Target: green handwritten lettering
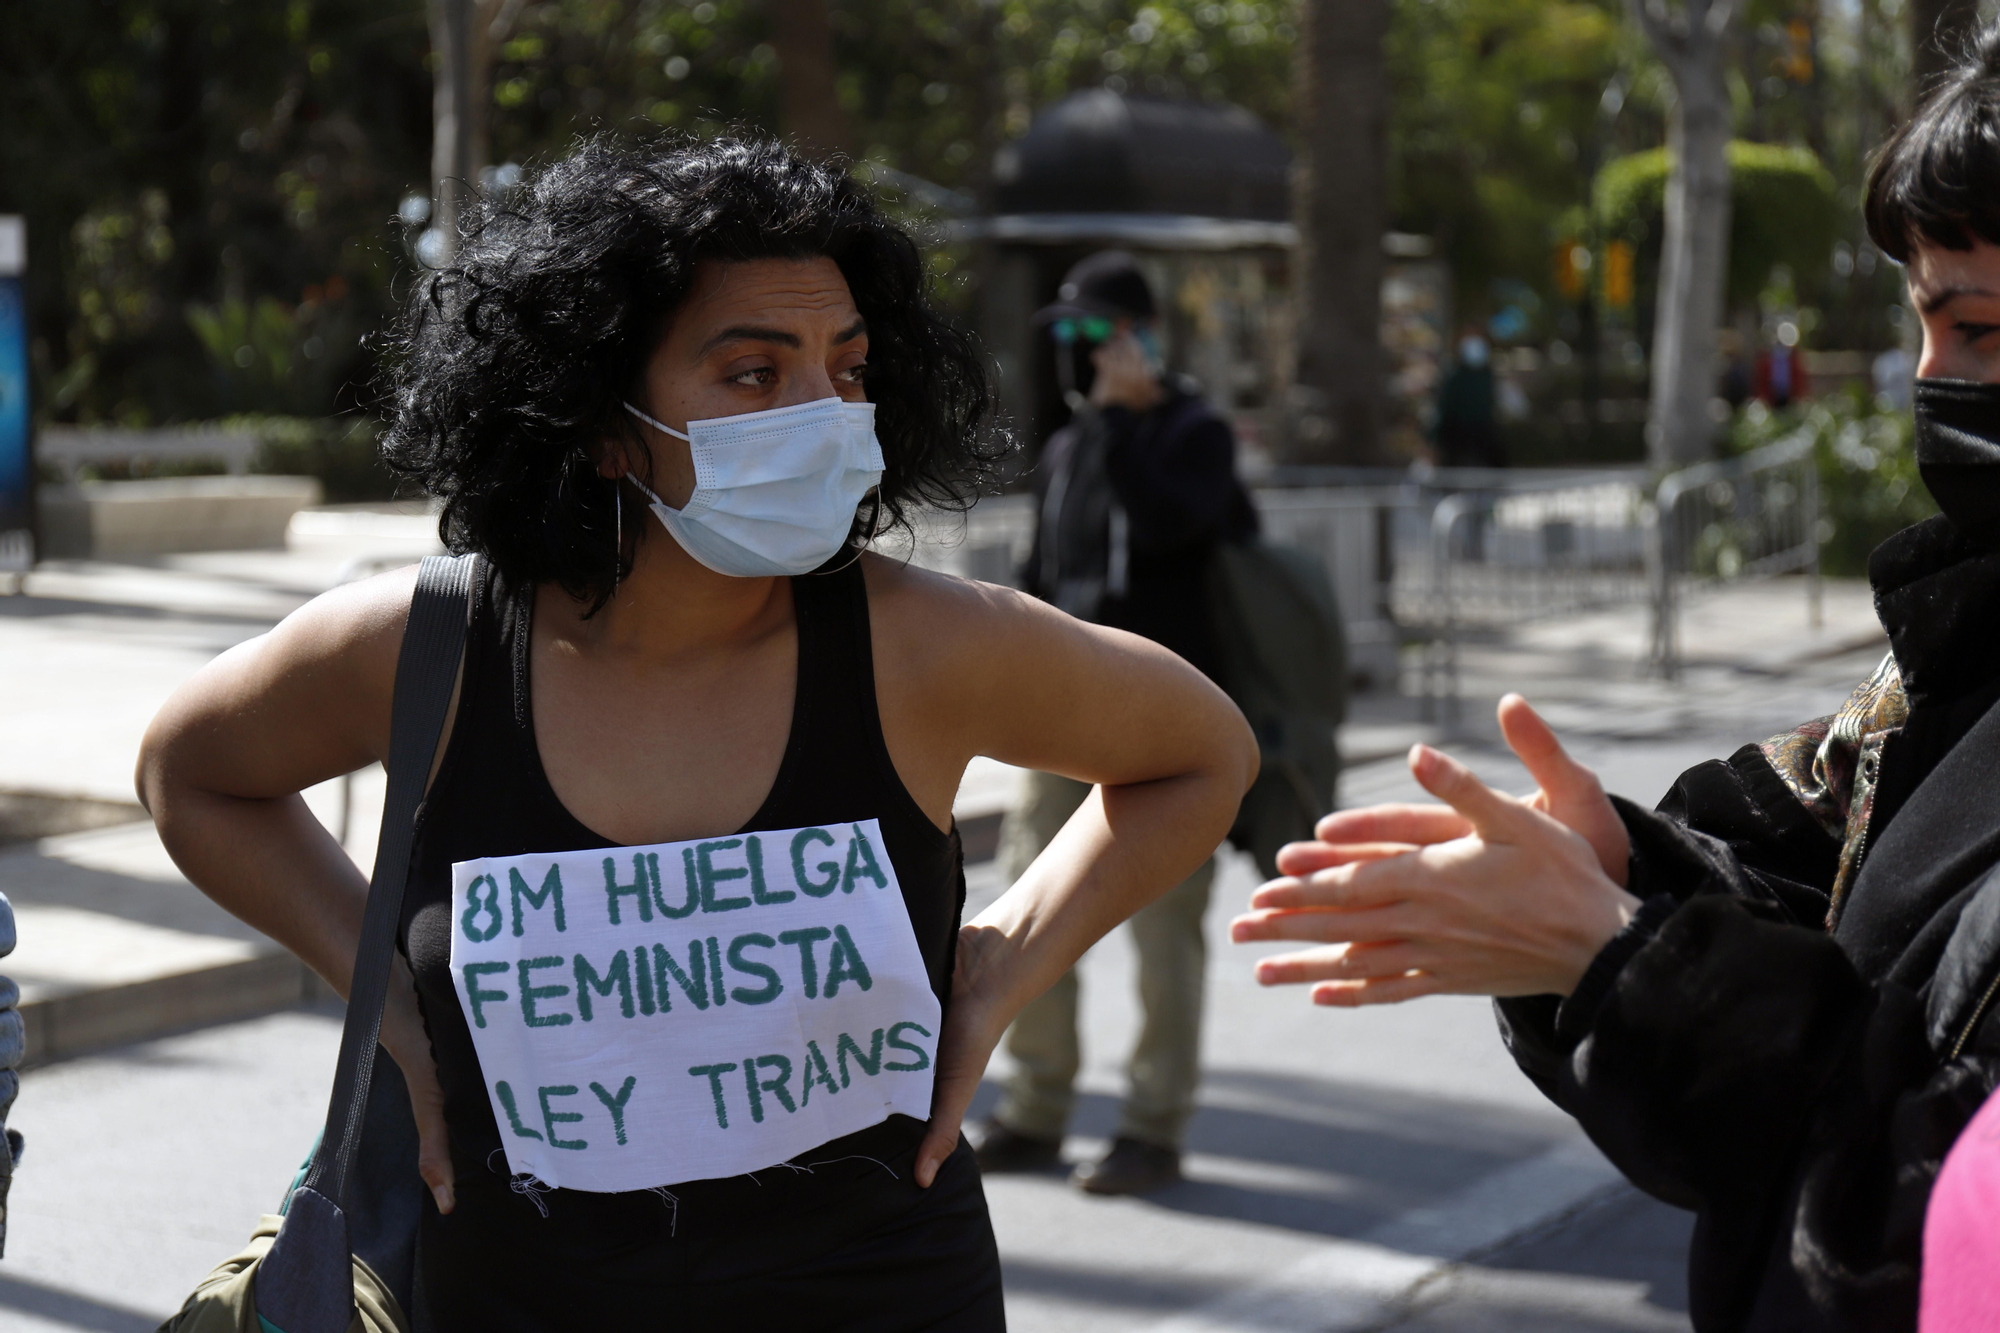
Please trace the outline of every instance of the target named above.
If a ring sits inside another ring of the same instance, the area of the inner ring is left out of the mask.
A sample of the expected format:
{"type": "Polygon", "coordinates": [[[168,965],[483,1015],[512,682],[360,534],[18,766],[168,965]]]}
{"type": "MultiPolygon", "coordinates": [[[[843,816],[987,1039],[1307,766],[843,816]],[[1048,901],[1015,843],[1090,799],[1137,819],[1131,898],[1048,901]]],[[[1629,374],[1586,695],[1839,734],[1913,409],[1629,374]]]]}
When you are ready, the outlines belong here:
{"type": "Polygon", "coordinates": [[[750,907],[752,900],[748,897],[717,898],[715,894],[717,884],[749,877],[748,867],[715,867],[711,858],[716,853],[732,850],[743,845],[740,838],[722,840],[702,843],[696,847],[697,872],[700,883],[702,908],[704,912],[718,912],[750,907]]]}
{"type": "Polygon", "coordinates": [[[810,1095],[815,1084],[824,1084],[830,1094],[836,1093],[839,1089],[832,1076],[826,1059],[815,1041],[808,1040],[806,1057],[803,1065],[799,1103],[801,1107],[808,1104],[810,1095]]]}
{"type": "Polygon", "coordinates": [[[827,998],[835,997],[841,981],[853,980],[864,992],[872,988],[872,977],[857,947],[845,925],[836,925],[833,929],[835,943],[830,951],[824,991],[827,998]]]}
{"type": "Polygon", "coordinates": [[[548,1027],[569,1025],[574,1017],[568,1013],[540,1014],[537,1010],[537,1000],[557,998],[569,994],[569,986],[536,987],[532,985],[530,975],[532,970],[561,966],[565,960],[559,956],[548,956],[531,959],[523,959],[516,962],[520,989],[519,1001],[524,1021],[528,1027],[548,1027]]]}
{"type": "Polygon", "coordinates": [[[742,951],[747,948],[775,948],[778,942],[768,935],[754,932],[734,938],[727,953],[731,967],[744,974],[763,978],[764,985],[754,990],[744,987],[735,987],[730,992],[730,997],[740,1003],[755,1005],[769,1003],[783,992],[782,981],[777,971],[766,964],[745,958],[742,951]]]}
{"type": "Polygon", "coordinates": [[[624,1017],[631,1018],[635,1012],[627,951],[619,950],[604,973],[600,975],[580,952],[574,956],[573,967],[579,1016],[586,1022],[593,1021],[591,993],[593,988],[600,997],[609,998],[615,990],[620,994],[620,1011],[624,1017]]]}
{"type": "Polygon", "coordinates": [[[813,897],[825,897],[831,894],[839,884],[841,869],[839,862],[822,861],[815,867],[825,875],[823,880],[815,881],[809,877],[804,860],[806,845],[816,842],[831,846],[835,845],[836,839],[823,828],[806,828],[794,835],[791,844],[791,857],[795,882],[800,890],[813,897]]]}
{"type": "Polygon", "coordinates": [[[514,1094],[505,1080],[496,1082],[496,1090],[512,1130],[517,1136],[540,1140],[544,1137],[540,1132],[526,1127],[521,1122],[514,1094]]]}
{"type": "Polygon", "coordinates": [[[630,895],[636,899],[640,920],[647,923],[652,919],[649,880],[643,854],[635,853],[633,857],[634,881],[629,884],[622,884],[617,881],[615,858],[607,856],[603,860],[603,866],[609,921],[614,925],[621,924],[619,897],[630,895]]]}
{"type": "Polygon", "coordinates": [[[620,1146],[627,1146],[624,1111],[636,1084],[636,1076],[628,1076],[615,1097],[596,1081],[589,1084],[590,1090],[606,1107],[612,1118],[616,1142],[620,1146]]]}
{"type": "Polygon", "coordinates": [[[557,1136],[555,1125],[559,1123],[580,1122],[584,1118],[581,1112],[554,1111],[550,1105],[550,1097],[576,1096],[578,1089],[573,1085],[555,1085],[539,1087],[538,1092],[548,1143],[554,1148],[569,1150],[583,1150],[589,1146],[586,1140],[566,1140],[557,1136]]]}
{"type": "Polygon", "coordinates": [[[783,1055],[765,1055],[746,1059],[743,1064],[753,1121],[762,1124],[764,1117],[762,1094],[767,1092],[774,1095],[788,1113],[795,1113],[798,1107],[786,1085],[792,1073],[791,1061],[783,1055]],[[760,1066],[777,1068],[779,1071],[775,1079],[759,1079],[757,1070],[760,1066]]]}
{"type": "Polygon", "coordinates": [[[477,980],[481,975],[504,974],[510,969],[507,963],[494,961],[468,963],[462,969],[466,987],[467,998],[473,1012],[475,1026],[484,1029],[487,1025],[483,1012],[483,1003],[489,1001],[504,1001],[509,997],[504,991],[483,989],[477,980]]]}
{"type": "Polygon", "coordinates": [[[852,826],[852,837],[849,844],[841,884],[842,892],[851,892],[859,879],[870,879],[879,887],[887,887],[888,881],[877,862],[872,846],[858,824],[852,826]]]}
{"type": "Polygon", "coordinates": [[[839,1069],[840,1083],[843,1088],[848,1087],[851,1081],[847,1064],[850,1052],[863,1072],[873,1077],[879,1073],[883,1054],[884,1029],[874,1029],[870,1054],[864,1056],[859,1047],[849,1035],[843,1032],[839,1035],[836,1045],[836,1059],[839,1069]]]}
{"type": "Polygon", "coordinates": [[[763,864],[761,842],[757,836],[751,835],[746,838],[746,851],[751,878],[752,897],[758,905],[776,905],[795,900],[797,895],[792,890],[782,890],[767,893],[763,864]]]}
{"type": "Polygon", "coordinates": [[[689,1076],[706,1076],[710,1083],[719,1128],[728,1129],[728,1123],[725,1100],[721,1084],[721,1076],[739,1067],[734,1061],[716,1064],[692,1067],[688,1070],[689,1076]]]}
{"type": "Polygon", "coordinates": [[[659,1012],[671,1012],[669,984],[677,985],[699,1011],[709,1008],[710,999],[702,940],[689,941],[689,968],[684,972],[672,955],[663,945],[652,945],[653,965],[659,1012]]]}
{"type": "Polygon", "coordinates": [[[818,998],[818,969],[812,946],[814,942],[831,938],[831,933],[826,927],[812,927],[785,931],[778,936],[779,943],[797,946],[799,952],[804,992],[808,998],[818,998]]]}
{"type": "Polygon", "coordinates": [[[901,1034],[906,1030],[912,1030],[928,1038],[933,1034],[915,1022],[906,1021],[894,1024],[888,1031],[888,1045],[913,1054],[916,1058],[914,1062],[890,1062],[883,1065],[886,1070],[901,1072],[914,1072],[930,1067],[930,1057],[923,1049],[902,1039],[901,1034]]]}
{"type": "Polygon", "coordinates": [[[498,906],[498,882],[492,875],[480,875],[468,885],[466,907],[461,917],[461,928],[468,939],[478,944],[493,939],[499,932],[504,920],[498,906]],[[490,917],[490,925],[482,930],[474,925],[475,916],[482,914],[490,917]],[[482,886],[486,889],[483,902],[480,891],[482,886]]]}
{"type": "Polygon", "coordinates": [[[539,891],[531,890],[517,868],[508,869],[512,907],[512,935],[519,939],[524,933],[522,903],[524,897],[534,909],[540,910],[553,898],[553,917],[556,931],[563,932],[566,928],[563,895],[559,864],[551,863],[539,891]]]}
{"type": "Polygon", "coordinates": [[[657,872],[657,859],[653,857],[654,867],[653,884],[654,904],[659,913],[666,919],[685,919],[700,908],[700,893],[698,873],[692,848],[682,847],[684,886],[684,898],[681,906],[670,908],[664,901],[657,872]]]}

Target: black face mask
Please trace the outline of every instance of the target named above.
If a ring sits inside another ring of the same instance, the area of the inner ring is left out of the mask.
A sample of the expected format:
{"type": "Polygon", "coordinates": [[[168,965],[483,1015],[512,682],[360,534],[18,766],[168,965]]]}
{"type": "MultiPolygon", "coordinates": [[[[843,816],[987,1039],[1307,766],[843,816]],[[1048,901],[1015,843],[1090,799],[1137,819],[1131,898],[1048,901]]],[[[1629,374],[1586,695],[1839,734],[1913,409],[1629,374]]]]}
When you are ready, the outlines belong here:
{"type": "Polygon", "coordinates": [[[1921,477],[1941,509],[1962,533],[1983,545],[2000,547],[2000,385],[1940,379],[1917,379],[1914,392],[1915,453],[1921,477]]]}

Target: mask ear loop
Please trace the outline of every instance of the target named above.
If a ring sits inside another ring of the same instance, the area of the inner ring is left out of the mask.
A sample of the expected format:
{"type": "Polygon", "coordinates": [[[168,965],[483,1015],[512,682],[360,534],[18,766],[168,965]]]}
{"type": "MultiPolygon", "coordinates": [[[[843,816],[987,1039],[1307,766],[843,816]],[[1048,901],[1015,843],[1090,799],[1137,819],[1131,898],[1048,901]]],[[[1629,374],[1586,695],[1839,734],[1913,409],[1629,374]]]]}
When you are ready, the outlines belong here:
{"type": "Polygon", "coordinates": [[[864,552],[867,546],[879,534],[879,522],[882,511],[879,484],[873,491],[873,504],[869,532],[864,542],[856,546],[850,559],[833,569],[810,571],[815,576],[836,574],[843,571],[857,561],[864,552]]]}

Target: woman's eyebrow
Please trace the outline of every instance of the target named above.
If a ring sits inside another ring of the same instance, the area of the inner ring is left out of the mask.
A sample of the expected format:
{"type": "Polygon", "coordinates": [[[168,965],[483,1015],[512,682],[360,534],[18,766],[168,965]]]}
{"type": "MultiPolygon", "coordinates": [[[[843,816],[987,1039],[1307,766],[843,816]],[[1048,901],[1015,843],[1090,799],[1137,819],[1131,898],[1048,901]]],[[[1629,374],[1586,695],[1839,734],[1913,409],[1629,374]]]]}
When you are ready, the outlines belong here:
{"type": "Polygon", "coordinates": [[[1931,292],[1918,293],[1918,303],[1921,314],[1934,314],[1956,299],[1966,296],[1993,297],[2000,294],[1983,287],[1965,284],[1956,284],[1931,292]]]}
{"type": "MultiPolygon", "coordinates": [[[[739,325],[728,327],[714,334],[697,349],[694,359],[699,360],[718,348],[730,342],[745,341],[772,343],[795,349],[802,348],[802,340],[794,333],[781,329],[758,326],[739,325]]],[[[867,330],[865,318],[858,318],[853,325],[835,335],[834,345],[844,344],[864,335],[867,330]]]]}
{"type": "Polygon", "coordinates": [[[774,343],[795,349],[802,347],[802,340],[795,334],[782,329],[754,326],[731,326],[720,331],[704,342],[695,354],[697,360],[721,346],[732,341],[749,341],[774,343]]]}

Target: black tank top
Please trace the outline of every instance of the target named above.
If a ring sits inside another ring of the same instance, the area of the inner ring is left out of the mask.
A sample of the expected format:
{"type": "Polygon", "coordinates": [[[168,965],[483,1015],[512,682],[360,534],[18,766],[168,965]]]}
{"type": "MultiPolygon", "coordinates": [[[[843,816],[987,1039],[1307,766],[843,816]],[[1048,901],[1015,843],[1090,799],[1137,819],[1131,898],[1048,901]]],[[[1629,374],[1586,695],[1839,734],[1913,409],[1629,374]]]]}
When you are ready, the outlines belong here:
{"type": "MultiPolygon", "coordinates": [[[[455,1170],[460,1181],[505,1172],[499,1129],[450,971],[450,888],[452,863],[478,858],[614,847],[565,809],[546,778],[534,736],[528,659],[534,586],[512,587],[491,571],[474,592],[460,702],[446,755],[420,814],[402,932],[444,1093],[455,1170]]],[[[907,792],[888,755],[877,710],[865,581],[857,563],[833,574],[801,576],[791,581],[798,639],[795,695],[789,737],[777,777],[760,808],[738,833],[878,820],[932,986],[942,1005],[948,1000],[958,923],[965,892],[959,834],[941,832],[907,792]]],[[[922,1123],[901,1116],[835,1142],[875,1156],[903,1151],[921,1137],[922,1123]]],[[[702,1182],[706,1194],[761,1187],[753,1180],[702,1182]]],[[[623,1197],[556,1190],[572,1197],[565,1209],[590,1211],[590,1201],[623,1197]]]]}

